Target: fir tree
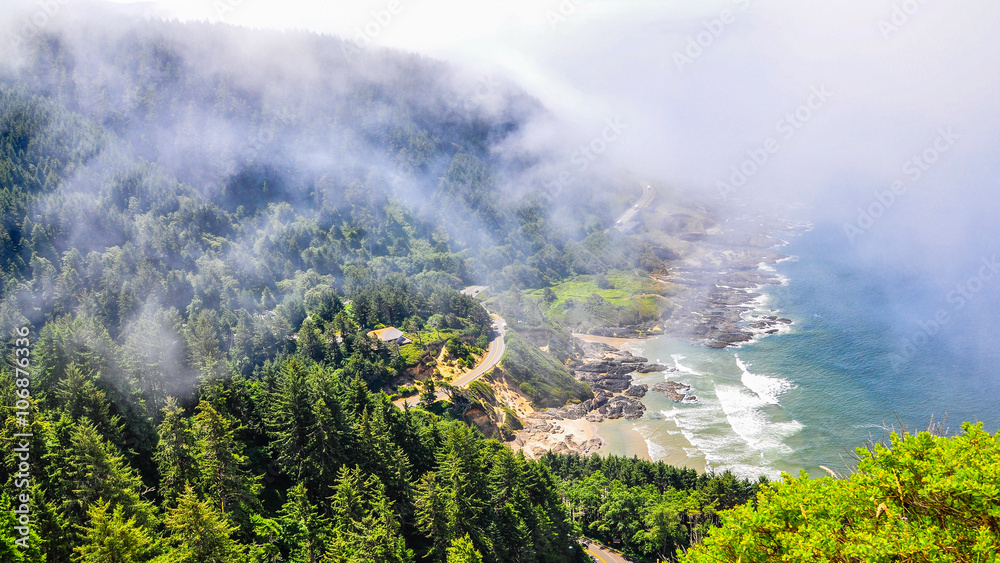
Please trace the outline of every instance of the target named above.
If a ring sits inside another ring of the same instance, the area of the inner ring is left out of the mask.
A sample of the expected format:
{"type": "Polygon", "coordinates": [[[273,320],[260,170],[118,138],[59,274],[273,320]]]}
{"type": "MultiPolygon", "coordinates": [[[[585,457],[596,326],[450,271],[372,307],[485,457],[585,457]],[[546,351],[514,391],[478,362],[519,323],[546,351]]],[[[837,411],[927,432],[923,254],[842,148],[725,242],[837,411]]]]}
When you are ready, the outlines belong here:
{"type": "Polygon", "coordinates": [[[89,523],[81,528],[82,543],[74,549],[74,563],[140,563],[148,560],[147,556],[156,548],[153,537],[148,530],[137,523],[134,517],[126,518],[121,506],[111,507],[111,503],[100,501],[88,508],[89,523]]]}
{"type": "Polygon", "coordinates": [[[176,507],[169,509],[164,522],[168,535],[166,539],[169,549],[164,555],[157,559],[155,563],[243,563],[245,548],[232,538],[236,528],[228,524],[223,516],[209,502],[200,500],[192,487],[188,485],[178,498],[178,503],[176,507]]]}

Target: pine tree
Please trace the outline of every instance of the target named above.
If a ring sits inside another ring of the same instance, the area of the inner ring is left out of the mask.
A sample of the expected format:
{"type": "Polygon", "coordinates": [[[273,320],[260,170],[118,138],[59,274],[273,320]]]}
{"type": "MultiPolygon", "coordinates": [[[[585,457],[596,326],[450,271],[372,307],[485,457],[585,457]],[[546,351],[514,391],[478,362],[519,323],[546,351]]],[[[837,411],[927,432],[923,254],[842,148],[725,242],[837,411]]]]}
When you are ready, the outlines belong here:
{"type": "Polygon", "coordinates": [[[432,405],[437,401],[435,384],[433,378],[428,378],[423,381],[423,388],[420,395],[420,404],[423,406],[428,407],[432,405]]]}
{"type": "Polygon", "coordinates": [[[457,509],[454,505],[453,498],[443,489],[434,472],[428,472],[422,477],[417,486],[416,505],[416,523],[420,531],[431,540],[432,546],[427,555],[431,559],[439,560],[455,535],[455,526],[451,516],[457,513],[457,509]]]}
{"type": "Polygon", "coordinates": [[[305,483],[312,501],[317,502],[325,496],[336,479],[336,471],[346,460],[343,444],[346,424],[340,407],[340,403],[330,390],[332,385],[322,380],[327,375],[318,366],[311,374],[300,360],[294,358],[282,366],[276,392],[271,395],[271,408],[268,414],[268,426],[272,439],[272,453],[285,472],[295,482],[305,483]]]}
{"type": "Polygon", "coordinates": [[[350,469],[343,467],[340,472],[334,495],[331,499],[334,515],[334,536],[329,554],[324,561],[328,563],[409,563],[413,561],[413,552],[407,548],[400,530],[399,522],[385,493],[385,487],[376,476],[370,475],[364,480],[359,468],[350,469]]]}
{"type": "Polygon", "coordinates": [[[312,406],[311,423],[307,435],[303,464],[307,477],[304,481],[312,486],[314,490],[321,491],[326,490],[334,483],[336,476],[335,471],[346,461],[342,444],[345,424],[341,415],[339,403],[334,399],[329,402],[322,397],[317,397],[312,406]]]}
{"type": "Polygon", "coordinates": [[[236,439],[233,420],[219,412],[204,400],[197,406],[192,429],[196,451],[195,456],[199,474],[197,490],[207,498],[217,503],[220,512],[249,531],[250,516],[259,504],[257,496],[261,489],[258,478],[245,469],[249,459],[243,454],[243,444],[236,439]]]}
{"type": "Polygon", "coordinates": [[[289,547],[289,561],[293,563],[316,563],[320,561],[324,554],[332,532],[330,521],[309,501],[304,484],[300,483],[291,488],[288,493],[288,499],[281,509],[279,521],[282,527],[285,542],[289,547]]]}
{"type": "Polygon", "coordinates": [[[454,540],[447,550],[447,554],[446,563],[483,563],[483,558],[479,551],[476,550],[471,539],[468,534],[465,536],[454,540]]]}
{"type": "MultiPolygon", "coordinates": [[[[42,548],[42,544],[36,530],[37,526],[32,527],[27,537],[21,535],[15,528],[20,525],[17,520],[17,516],[13,511],[14,506],[9,495],[5,491],[0,498],[0,561],[7,563],[42,563],[46,561],[42,548]],[[20,540],[20,544],[16,542],[20,540]]],[[[37,510],[37,500],[33,500],[36,504],[32,508],[37,510]]]]}
{"type": "Polygon", "coordinates": [[[322,361],[326,355],[326,347],[321,339],[320,334],[311,318],[307,318],[303,323],[297,335],[297,342],[298,350],[301,355],[314,361],[322,361]]]}
{"type": "Polygon", "coordinates": [[[147,555],[156,547],[152,536],[147,529],[137,524],[134,517],[126,519],[121,506],[116,506],[112,509],[110,503],[101,501],[93,504],[88,511],[90,523],[80,528],[84,542],[75,548],[74,563],[139,563],[147,560],[147,555]]]}
{"type": "Polygon", "coordinates": [[[512,452],[505,448],[493,452],[491,469],[486,481],[489,491],[487,535],[497,559],[508,561],[534,561],[534,550],[532,532],[525,520],[524,516],[533,516],[530,504],[524,491],[521,468],[512,452]]]}
{"type": "Polygon", "coordinates": [[[363,412],[357,423],[358,448],[361,454],[358,463],[366,472],[377,475],[386,486],[390,497],[408,506],[411,497],[410,476],[410,462],[403,450],[393,442],[386,419],[386,409],[396,409],[390,403],[380,404],[376,398],[372,403],[377,407],[371,414],[367,411],[363,412]]]}
{"type": "Polygon", "coordinates": [[[77,421],[85,417],[89,419],[104,437],[114,443],[120,443],[122,428],[120,417],[111,414],[110,407],[106,395],[97,385],[93,376],[85,375],[76,364],[70,363],[65,370],[65,378],[57,384],[54,393],[57,403],[62,411],[66,413],[72,420],[77,421]]]}
{"type": "Polygon", "coordinates": [[[164,418],[158,428],[159,442],[154,458],[158,466],[160,477],[159,493],[168,504],[172,504],[183,491],[187,483],[197,483],[200,475],[195,456],[196,445],[190,422],[184,415],[183,409],[179,407],[174,399],[170,398],[163,410],[164,418]]]}
{"type": "Polygon", "coordinates": [[[84,524],[90,507],[98,501],[107,501],[121,507],[129,517],[134,517],[141,526],[151,527],[156,523],[155,510],[152,504],[141,497],[147,492],[136,471],[128,465],[116,448],[101,437],[92,423],[85,418],[77,424],[64,417],[54,425],[48,445],[49,452],[45,457],[49,480],[52,485],[51,496],[59,502],[59,510],[70,524],[78,526],[84,524]]]}
{"type": "Polygon", "coordinates": [[[164,523],[168,533],[167,542],[170,547],[167,553],[157,559],[155,563],[243,563],[245,548],[232,538],[236,528],[229,525],[221,514],[209,502],[200,500],[192,487],[188,485],[179,497],[177,507],[168,510],[164,523]]]}
{"type": "Polygon", "coordinates": [[[282,527],[276,519],[265,518],[259,514],[252,514],[251,521],[256,540],[249,553],[251,563],[280,563],[283,559],[279,545],[282,534],[282,527]]]}

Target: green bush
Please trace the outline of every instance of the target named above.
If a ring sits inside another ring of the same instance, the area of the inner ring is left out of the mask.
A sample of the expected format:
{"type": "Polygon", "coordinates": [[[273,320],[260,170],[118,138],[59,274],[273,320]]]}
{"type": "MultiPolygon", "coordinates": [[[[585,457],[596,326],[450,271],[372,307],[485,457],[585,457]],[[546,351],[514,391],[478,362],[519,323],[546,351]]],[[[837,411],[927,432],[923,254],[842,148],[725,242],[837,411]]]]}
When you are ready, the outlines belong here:
{"type": "Polygon", "coordinates": [[[712,532],[704,544],[692,550],[680,560],[689,563],[740,561],[747,563],[783,561],[876,562],[972,562],[995,563],[1000,561],[1000,433],[992,437],[980,425],[965,424],[961,435],[949,438],[936,436],[928,432],[890,436],[890,445],[857,450],[860,457],[857,469],[848,479],[789,477],[760,490],[755,508],[747,504],[722,513],[723,527],[712,532]]]}
{"type": "Polygon", "coordinates": [[[423,347],[413,343],[402,345],[399,349],[399,354],[403,359],[407,367],[412,367],[418,365],[427,352],[423,347]]]}

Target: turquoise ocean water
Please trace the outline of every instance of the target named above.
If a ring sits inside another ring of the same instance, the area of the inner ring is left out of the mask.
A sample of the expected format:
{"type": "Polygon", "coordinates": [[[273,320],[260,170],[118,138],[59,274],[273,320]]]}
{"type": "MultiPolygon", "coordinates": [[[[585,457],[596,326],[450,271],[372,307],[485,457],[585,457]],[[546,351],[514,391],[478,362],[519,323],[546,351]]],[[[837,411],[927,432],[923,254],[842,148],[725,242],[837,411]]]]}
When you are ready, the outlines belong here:
{"type": "Polygon", "coordinates": [[[904,425],[911,430],[925,429],[933,416],[956,432],[963,421],[981,421],[991,433],[1000,428],[1000,359],[992,332],[997,326],[983,321],[996,306],[995,292],[986,287],[961,311],[947,299],[948,289],[928,284],[919,277],[853,259],[850,246],[838,230],[820,228],[794,238],[780,251],[794,257],[774,266],[786,283],[766,288],[758,306],[794,320],[789,330],[734,349],[714,350],[666,337],[633,343],[633,351],[679,371],[638,376],[638,382],[652,384],[668,378],[688,384],[699,400],[693,404],[677,404],[652,391],[646,396],[647,418],[634,422],[634,428],[644,436],[653,459],[677,459],[678,433],[690,443],[687,455],[704,458],[713,470],[730,470],[748,476],[806,470],[814,476],[825,475],[820,464],[842,472],[852,467],[850,455],[870,438],[884,439],[883,424],[904,425]],[[924,323],[941,311],[949,312],[949,323],[938,331],[924,323]]]}

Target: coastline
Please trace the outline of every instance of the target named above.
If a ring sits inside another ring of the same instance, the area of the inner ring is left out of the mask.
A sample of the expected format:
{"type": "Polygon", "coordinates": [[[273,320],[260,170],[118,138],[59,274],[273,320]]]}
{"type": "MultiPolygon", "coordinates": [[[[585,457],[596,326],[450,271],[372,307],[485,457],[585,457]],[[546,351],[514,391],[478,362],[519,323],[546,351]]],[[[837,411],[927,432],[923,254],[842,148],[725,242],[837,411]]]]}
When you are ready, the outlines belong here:
{"type": "Polygon", "coordinates": [[[672,421],[647,419],[637,420],[609,420],[596,424],[597,435],[605,442],[598,452],[603,455],[614,455],[638,458],[657,462],[661,461],[675,467],[693,469],[703,474],[708,471],[707,459],[680,432],[672,421]]]}
{"type": "Polygon", "coordinates": [[[572,336],[585,342],[588,342],[605,344],[616,347],[620,349],[624,346],[629,345],[632,341],[637,340],[641,341],[646,339],[635,339],[599,336],[579,333],[572,333],[572,336]]]}
{"type": "MultiPolygon", "coordinates": [[[[659,353],[650,360],[641,358],[651,345],[658,347],[661,338],[701,348],[738,350],[772,335],[790,332],[794,323],[769,307],[767,287],[786,285],[790,282],[776,271],[774,265],[797,258],[776,252],[788,243],[775,237],[778,231],[793,234],[809,229],[788,224],[781,228],[765,228],[748,240],[720,231],[710,233],[686,256],[675,262],[657,278],[681,290],[671,298],[675,305],[674,315],[663,321],[663,333],[646,336],[633,335],[629,338],[572,333],[580,341],[613,348],[626,355],[634,355],[663,370],[639,370],[631,373],[631,392],[643,387],[640,393],[630,393],[641,410],[636,415],[620,418],[596,416],[590,420],[566,420],[578,415],[556,410],[550,418],[541,412],[541,433],[537,423],[517,436],[527,457],[536,457],[546,450],[634,457],[707,472],[718,462],[718,451],[695,445],[704,441],[701,435],[692,436],[686,419],[683,428],[676,412],[708,414],[698,400],[677,404],[677,399],[666,393],[666,405],[661,390],[651,389],[663,381],[679,382],[690,389],[691,377],[706,377],[699,373],[660,365],[659,353]]],[[[731,415],[742,417],[748,413],[720,409],[708,424],[732,425],[731,415]]],[[[596,394],[607,375],[593,376],[594,369],[576,371],[577,377],[597,383],[596,394]]],[[[735,386],[757,398],[755,392],[737,379],[735,386]]],[[[715,397],[710,397],[711,410],[718,408],[715,397]]],[[[740,434],[730,427],[726,432],[740,434]]]]}
{"type": "MultiPolygon", "coordinates": [[[[708,469],[706,458],[683,435],[672,421],[657,420],[656,423],[664,425],[665,432],[658,432],[650,426],[651,419],[644,418],[636,420],[620,419],[588,423],[592,432],[586,436],[590,439],[597,438],[602,442],[597,452],[603,455],[614,455],[632,458],[636,457],[649,461],[662,461],[672,466],[690,468],[703,473],[708,469]],[[655,434],[655,444],[636,427],[645,427],[648,434],[655,434]],[[656,450],[655,457],[651,449],[656,450]]],[[[574,333],[573,336],[585,342],[599,343],[638,353],[637,345],[662,335],[658,335],[645,338],[620,338],[574,333]]]]}
{"type": "MultiPolygon", "coordinates": [[[[599,450],[605,442],[599,433],[596,424],[585,419],[557,419],[550,417],[540,423],[536,422],[529,427],[526,432],[519,432],[515,439],[507,444],[515,451],[522,451],[527,459],[536,459],[548,451],[556,453],[578,453],[585,455],[599,450]]],[[[545,411],[532,413],[532,418],[538,419],[543,418],[545,411]]]]}

